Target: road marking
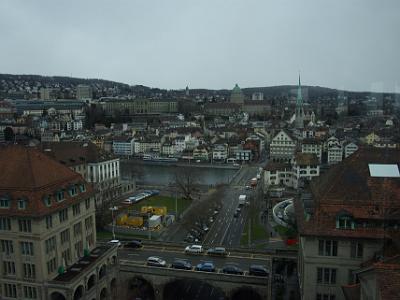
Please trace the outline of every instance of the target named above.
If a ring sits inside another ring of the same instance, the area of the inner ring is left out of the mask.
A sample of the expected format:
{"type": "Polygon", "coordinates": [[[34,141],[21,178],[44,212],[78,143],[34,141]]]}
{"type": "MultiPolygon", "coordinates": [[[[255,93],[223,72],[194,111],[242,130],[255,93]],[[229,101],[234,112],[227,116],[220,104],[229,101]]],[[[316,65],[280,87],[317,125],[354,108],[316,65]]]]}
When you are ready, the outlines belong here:
{"type": "Polygon", "coordinates": [[[139,254],[133,253],[129,253],[126,255],[131,256],[139,256],[139,254]]]}

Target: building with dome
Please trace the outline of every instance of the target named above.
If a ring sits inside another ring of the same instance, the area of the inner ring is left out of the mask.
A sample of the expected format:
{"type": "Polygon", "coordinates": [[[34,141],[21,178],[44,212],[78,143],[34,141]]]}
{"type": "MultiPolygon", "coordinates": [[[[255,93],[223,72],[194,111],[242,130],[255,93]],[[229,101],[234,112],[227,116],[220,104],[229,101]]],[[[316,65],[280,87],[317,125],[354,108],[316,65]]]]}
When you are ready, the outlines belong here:
{"type": "Polygon", "coordinates": [[[244,104],[244,100],[245,98],[244,94],[238,85],[239,84],[236,84],[231,93],[230,100],[231,103],[242,104],[240,105],[244,104]]]}

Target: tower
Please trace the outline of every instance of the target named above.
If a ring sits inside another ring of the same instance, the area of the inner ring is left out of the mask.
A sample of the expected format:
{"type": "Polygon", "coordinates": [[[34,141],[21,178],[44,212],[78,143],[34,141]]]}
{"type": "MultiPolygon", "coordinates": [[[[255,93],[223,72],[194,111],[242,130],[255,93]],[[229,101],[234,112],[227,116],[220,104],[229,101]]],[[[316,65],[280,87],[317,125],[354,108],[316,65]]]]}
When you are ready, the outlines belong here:
{"type": "Polygon", "coordinates": [[[231,93],[230,100],[231,103],[243,104],[244,102],[244,95],[242,91],[238,85],[239,84],[236,84],[231,93]]]}
{"type": "Polygon", "coordinates": [[[299,81],[298,86],[296,103],[295,116],[295,127],[298,128],[303,128],[304,126],[304,116],[303,101],[301,87],[300,74],[299,77],[299,81]]]}

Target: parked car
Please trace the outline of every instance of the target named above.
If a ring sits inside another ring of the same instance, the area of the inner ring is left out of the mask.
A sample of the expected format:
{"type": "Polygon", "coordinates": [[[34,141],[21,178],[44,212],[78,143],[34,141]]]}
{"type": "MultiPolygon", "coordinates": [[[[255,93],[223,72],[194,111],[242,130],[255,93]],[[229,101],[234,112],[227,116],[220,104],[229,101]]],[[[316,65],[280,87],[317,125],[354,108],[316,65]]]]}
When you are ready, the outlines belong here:
{"type": "Polygon", "coordinates": [[[214,256],[227,256],[228,254],[228,253],[224,247],[214,247],[216,248],[211,248],[206,251],[207,255],[214,256]]]}
{"type": "Polygon", "coordinates": [[[163,259],[159,257],[155,256],[150,256],[152,257],[148,257],[147,261],[147,265],[149,266],[166,267],[166,261],[163,259]]]}
{"type": "Polygon", "coordinates": [[[177,269],[190,270],[192,269],[192,265],[191,264],[188,260],[180,259],[175,259],[171,265],[171,267],[177,269]]]}
{"type": "Polygon", "coordinates": [[[142,242],[139,240],[130,240],[132,241],[128,241],[124,246],[126,248],[139,248],[143,247],[142,242]]]}
{"type": "Polygon", "coordinates": [[[213,263],[214,262],[208,261],[204,262],[202,262],[197,265],[195,269],[198,271],[211,272],[215,272],[215,267],[213,263]]]}
{"type": "Polygon", "coordinates": [[[199,254],[203,253],[203,247],[200,245],[190,245],[185,248],[185,253],[188,254],[199,254]]]}
{"type": "Polygon", "coordinates": [[[225,265],[222,270],[223,273],[228,274],[243,275],[244,273],[238,266],[231,264],[227,265],[225,265]]]}
{"type": "Polygon", "coordinates": [[[267,270],[265,266],[259,265],[251,265],[249,268],[249,275],[260,276],[267,276],[269,275],[269,271],[267,270]]]}

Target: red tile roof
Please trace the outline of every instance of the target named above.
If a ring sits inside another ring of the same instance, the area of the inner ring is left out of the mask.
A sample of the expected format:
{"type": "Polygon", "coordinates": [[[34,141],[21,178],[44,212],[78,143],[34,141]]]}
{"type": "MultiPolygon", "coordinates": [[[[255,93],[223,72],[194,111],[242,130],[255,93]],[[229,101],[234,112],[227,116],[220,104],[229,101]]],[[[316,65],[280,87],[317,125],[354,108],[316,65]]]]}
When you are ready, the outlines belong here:
{"type": "Polygon", "coordinates": [[[69,206],[74,203],[81,201],[92,195],[93,191],[91,186],[89,186],[79,174],[74,172],[67,167],[50,158],[38,150],[33,148],[16,145],[0,147],[0,197],[8,197],[11,201],[10,208],[4,208],[0,209],[0,215],[23,216],[30,216],[35,217],[44,215],[69,206]],[[84,183],[87,191],[80,193],[77,186],[78,196],[71,197],[65,191],[65,200],[59,202],[55,201],[55,193],[62,189],[66,190],[72,185],[78,185],[84,183]],[[26,209],[18,209],[18,199],[24,198],[28,201],[26,209]],[[46,206],[43,201],[43,197],[47,195],[51,197],[52,202],[50,206],[46,206]]]}
{"type": "Polygon", "coordinates": [[[357,227],[353,229],[336,229],[336,216],[341,211],[346,211],[361,223],[365,220],[375,221],[400,220],[400,178],[386,178],[370,177],[368,163],[398,164],[400,160],[400,150],[363,148],[337,165],[331,168],[328,172],[313,180],[311,184],[311,190],[314,201],[314,213],[307,222],[304,217],[304,209],[300,199],[295,200],[296,214],[300,232],[305,235],[333,236],[367,238],[377,238],[382,239],[392,234],[393,229],[384,228],[380,226],[372,227],[357,227]]]}

